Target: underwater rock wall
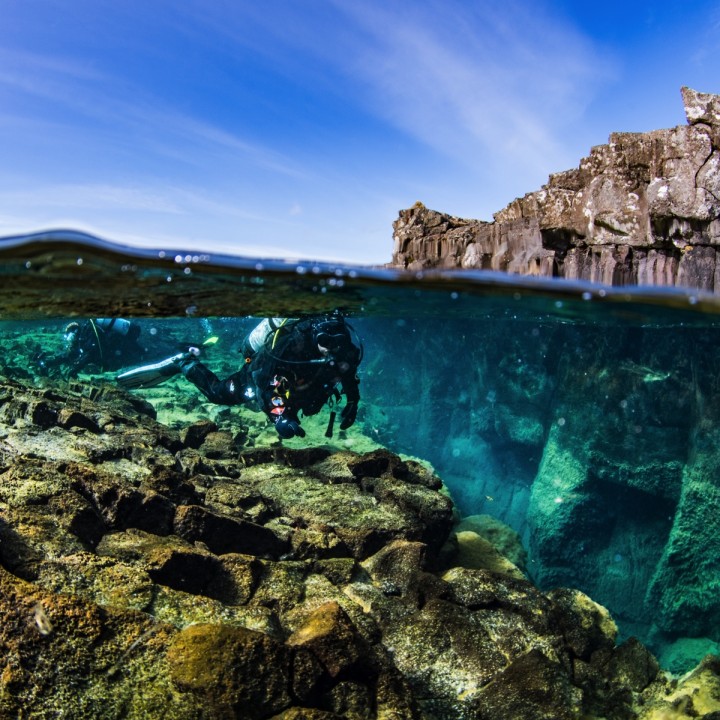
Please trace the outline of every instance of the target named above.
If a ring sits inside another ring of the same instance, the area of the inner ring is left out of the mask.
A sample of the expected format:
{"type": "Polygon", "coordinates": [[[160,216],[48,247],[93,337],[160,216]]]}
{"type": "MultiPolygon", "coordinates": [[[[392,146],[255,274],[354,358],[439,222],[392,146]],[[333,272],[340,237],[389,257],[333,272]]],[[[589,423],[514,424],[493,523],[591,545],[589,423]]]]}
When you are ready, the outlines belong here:
{"type": "Polygon", "coordinates": [[[494,222],[462,219],[428,209],[420,203],[401,212],[394,225],[394,246],[391,266],[416,270],[435,268],[489,269],[521,274],[584,280],[613,285],[641,284],[682,286],[720,292],[720,264],[717,257],[720,244],[720,97],[683,88],[682,93],[688,125],[645,133],[612,133],[607,145],[598,146],[574,169],[552,175],[542,189],[515,200],[494,216],[494,222]]]}

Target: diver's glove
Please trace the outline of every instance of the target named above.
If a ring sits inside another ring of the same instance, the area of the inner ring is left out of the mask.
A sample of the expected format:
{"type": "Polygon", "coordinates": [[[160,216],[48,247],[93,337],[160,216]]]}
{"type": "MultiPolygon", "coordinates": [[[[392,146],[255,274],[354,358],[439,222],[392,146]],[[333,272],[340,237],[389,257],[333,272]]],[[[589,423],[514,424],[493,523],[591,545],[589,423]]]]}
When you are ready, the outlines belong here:
{"type": "Polygon", "coordinates": [[[297,420],[292,419],[280,416],[275,423],[275,427],[280,437],[284,439],[289,439],[296,436],[301,437],[305,437],[306,433],[297,420]]]}
{"type": "Polygon", "coordinates": [[[186,351],[173,357],[172,360],[181,370],[185,375],[189,369],[196,365],[201,353],[201,348],[191,345],[187,347],[186,351]]]}
{"type": "Polygon", "coordinates": [[[352,426],[356,420],[358,405],[357,401],[348,401],[341,412],[341,418],[340,429],[344,430],[352,426]]]}

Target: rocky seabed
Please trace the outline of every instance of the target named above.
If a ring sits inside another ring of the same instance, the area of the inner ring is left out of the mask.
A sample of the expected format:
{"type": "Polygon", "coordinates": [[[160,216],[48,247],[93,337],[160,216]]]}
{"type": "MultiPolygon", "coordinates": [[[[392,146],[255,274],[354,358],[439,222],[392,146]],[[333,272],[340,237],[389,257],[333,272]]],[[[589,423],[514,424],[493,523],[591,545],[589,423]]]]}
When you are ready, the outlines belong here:
{"type": "Polygon", "coordinates": [[[362,453],[330,446],[254,445],[252,421],[234,432],[209,420],[169,425],[158,422],[154,406],[111,385],[43,385],[0,380],[0,647],[0,718],[236,718],[329,720],[339,718],[429,719],[720,718],[720,660],[710,655],[685,678],[671,678],[642,644],[632,638],[618,645],[616,625],[606,610],[580,591],[560,588],[542,593],[478,531],[459,527],[453,504],[440,479],[423,465],[380,449],[362,453]]]}

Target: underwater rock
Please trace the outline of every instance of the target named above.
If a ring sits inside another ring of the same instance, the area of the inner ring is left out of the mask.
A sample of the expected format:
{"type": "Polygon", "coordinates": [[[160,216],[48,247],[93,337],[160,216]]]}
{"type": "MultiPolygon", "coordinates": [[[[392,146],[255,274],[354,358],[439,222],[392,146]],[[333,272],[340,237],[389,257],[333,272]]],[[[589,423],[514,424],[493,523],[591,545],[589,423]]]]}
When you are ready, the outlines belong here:
{"type": "Polygon", "coordinates": [[[219,555],[230,553],[252,553],[261,557],[278,557],[287,551],[288,545],[280,539],[270,530],[253,522],[242,519],[231,518],[211,512],[198,505],[178,506],[175,512],[173,528],[175,534],[191,542],[201,542],[212,552],[219,555]]]}
{"type": "Polygon", "coordinates": [[[474,515],[463,518],[453,530],[457,541],[457,553],[452,562],[462,567],[493,570],[497,572],[506,572],[523,578],[527,562],[527,553],[522,544],[519,534],[503,522],[489,515],[474,515]]]}
{"type": "Polygon", "coordinates": [[[347,614],[337,602],[330,601],[314,610],[286,641],[292,647],[300,647],[310,651],[319,661],[324,669],[332,678],[336,678],[341,672],[345,672],[365,654],[362,639],[347,614]]]}
{"type": "Polygon", "coordinates": [[[0,381],[0,391],[18,411],[2,428],[0,475],[0,626],[0,716],[50,717],[60,706],[69,717],[119,718],[325,718],[409,720],[603,717],[632,718],[651,707],[664,708],[673,691],[685,708],[711,709],[719,676],[716,661],[706,660],[693,680],[673,687],[647,650],[635,640],[615,646],[615,625],[605,610],[577,590],[540,591],[527,579],[489,570],[446,566],[445,544],[453,530],[454,508],[439,479],[422,466],[384,450],[360,453],[323,448],[249,447],[231,433],[232,443],[218,442],[211,459],[201,453],[212,428],[194,449],[185,432],[167,428],[114,391],[96,401],[72,388],[54,388],[42,413],[18,410],[37,389],[0,381]],[[60,408],[81,408],[85,417],[106,417],[95,429],[47,421],[60,408]],[[702,682],[702,700],[691,693],[702,682]]]}
{"type": "Polygon", "coordinates": [[[682,636],[701,637],[707,633],[708,628],[717,628],[720,624],[720,604],[717,597],[718,588],[717,559],[720,554],[720,515],[709,510],[720,505],[720,489],[717,484],[716,475],[720,454],[717,443],[720,434],[710,423],[708,417],[708,422],[697,430],[691,440],[690,459],[684,470],[681,494],[666,546],[654,572],[648,592],[648,601],[656,610],[655,623],[659,630],[682,636]]]}
{"type": "Polygon", "coordinates": [[[676,720],[688,720],[699,717],[708,720],[716,720],[720,715],[720,659],[710,654],[696,668],[678,680],[661,680],[650,685],[641,696],[642,701],[636,717],[640,720],[665,720],[669,718],[676,720]]]}
{"type": "Polygon", "coordinates": [[[203,443],[209,434],[217,431],[217,426],[214,422],[207,420],[201,420],[189,425],[181,431],[180,438],[183,444],[187,447],[198,449],[203,443]]]}
{"type": "Polygon", "coordinates": [[[519,198],[494,215],[494,222],[462,219],[425,208],[421,203],[401,212],[394,224],[394,247],[391,266],[418,270],[436,267],[497,270],[520,274],[585,280],[614,285],[640,284],[677,285],[718,292],[720,283],[717,266],[717,249],[720,233],[720,97],[681,88],[688,125],[645,133],[612,133],[608,144],[594,147],[575,169],[553,174],[541,189],[519,198]]]}
{"type": "Polygon", "coordinates": [[[532,576],[543,588],[564,585],[576,586],[620,615],[629,630],[662,642],[661,633],[708,636],[716,630],[718,599],[708,591],[717,522],[715,489],[706,486],[718,462],[712,443],[702,439],[693,428],[692,409],[704,390],[694,381],[683,384],[669,375],[658,381],[651,371],[659,353],[673,350],[648,344],[635,354],[636,361],[623,363],[612,378],[606,369],[613,361],[614,349],[602,342],[587,349],[595,355],[579,373],[572,365],[559,372],[551,422],[531,487],[527,517],[532,576]],[[706,573],[696,571],[708,565],[706,573]]]}
{"type": "Polygon", "coordinates": [[[198,697],[202,702],[208,717],[245,717],[251,720],[267,717],[291,705],[290,686],[292,655],[288,647],[260,632],[224,625],[198,625],[189,626],[177,634],[168,648],[167,655],[171,678],[177,687],[198,697]]]}
{"type": "Polygon", "coordinates": [[[454,534],[457,545],[457,551],[452,562],[458,566],[473,569],[484,569],[499,573],[504,573],[516,577],[524,577],[522,572],[496,549],[493,544],[474,531],[464,530],[457,530],[454,534]]]}

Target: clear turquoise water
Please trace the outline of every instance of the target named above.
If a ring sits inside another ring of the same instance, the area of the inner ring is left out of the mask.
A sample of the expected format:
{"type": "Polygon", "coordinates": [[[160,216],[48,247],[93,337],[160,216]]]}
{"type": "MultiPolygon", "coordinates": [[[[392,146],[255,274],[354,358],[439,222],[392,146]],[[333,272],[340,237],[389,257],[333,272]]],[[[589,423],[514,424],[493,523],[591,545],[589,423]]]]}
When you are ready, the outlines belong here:
{"type": "MultiPolygon", "coordinates": [[[[482,273],[434,272],[420,276],[387,270],[308,263],[286,263],[182,251],[132,250],[70,232],[0,240],[0,312],[5,374],[34,378],[33,354],[60,342],[63,328],[71,318],[116,316],[139,319],[148,348],[160,354],[178,342],[198,342],[212,334],[220,339],[205,360],[219,375],[236,369],[240,342],[260,316],[288,316],[342,308],[363,340],[366,354],[361,367],[362,404],[356,429],[374,442],[430,462],[449,488],[462,516],[490,514],[517,530],[529,554],[527,573],[542,588],[564,585],[579,588],[610,609],[624,635],[636,635],[669,661],[685,652],[700,656],[720,641],[720,429],[720,301],[683,290],[612,288],[482,273]]],[[[85,382],[113,381],[98,368],[81,376],[85,382]]],[[[311,431],[301,444],[324,443],[323,433],[311,431]]]]}

